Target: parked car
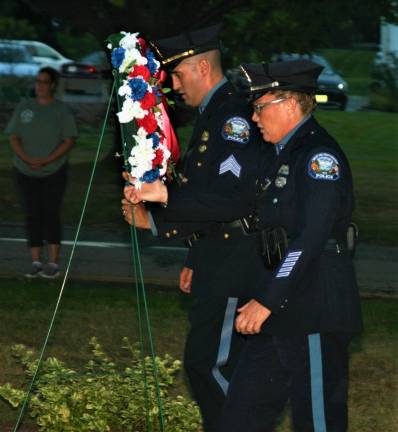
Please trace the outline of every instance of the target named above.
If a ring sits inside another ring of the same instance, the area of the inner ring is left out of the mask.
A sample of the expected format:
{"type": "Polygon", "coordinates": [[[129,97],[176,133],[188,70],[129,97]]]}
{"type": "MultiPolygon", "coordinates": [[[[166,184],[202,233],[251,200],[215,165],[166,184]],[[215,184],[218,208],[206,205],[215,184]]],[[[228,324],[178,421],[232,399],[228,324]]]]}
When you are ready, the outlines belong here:
{"type": "Polygon", "coordinates": [[[30,55],[33,59],[39,66],[39,68],[44,67],[50,67],[60,72],[61,66],[67,63],[72,62],[72,60],[64,56],[56,50],[50,46],[42,42],[37,41],[23,40],[3,40],[2,42],[10,44],[17,46],[25,47],[28,51],[30,55]]]}
{"type": "Polygon", "coordinates": [[[105,52],[97,51],[83,57],[76,62],[71,62],[63,65],[60,72],[61,76],[59,92],[63,95],[62,99],[66,101],[83,102],[105,102],[108,100],[112,77],[111,70],[111,66],[105,52]]]}
{"type": "Polygon", "coordinates": [[[34,60],[26,47],[9,42],[3,41],[0,40],[0,76],[32,77],[36,75],[40,67],[34,60]]]}
{"type": "Polygon", "coordinates": [[[306,58],[324,67],[324,68],[318,78],[318,84],[317,100],[320,106],[336,107],[341,110],[345,110],[348,98],[347,94],[348,88],[347,82],[335,71],[327,60],[323,56],[316,54],[298,54],[282,53],[273,57],[273,61],[285,61],[306,58]]]}

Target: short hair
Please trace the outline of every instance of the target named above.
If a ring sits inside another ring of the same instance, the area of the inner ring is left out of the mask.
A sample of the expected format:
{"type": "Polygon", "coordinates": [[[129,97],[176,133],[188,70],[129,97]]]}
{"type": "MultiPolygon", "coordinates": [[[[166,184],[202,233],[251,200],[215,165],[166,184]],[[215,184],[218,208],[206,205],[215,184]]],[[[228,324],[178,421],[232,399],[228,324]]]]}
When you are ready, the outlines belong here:
{"type": "Polygon", "coordinates": [[[39,70],[38,74],[42,73],[46,73],[49,77],[52,84],[54,84],[54,86],[57,86],[59,79],[59,73],[54,69],[50,67],[44,67],[39,70]]]}
{"type": "Polygon", "coordinates": [[[285,90],[275,90],[268,92],[278,97],[293,97],[297,101],[300,106],[301,111],[304,116],[309,114],[315,110],[317,105],[315,94],[309,93],[304,93],[295,91],[285,90]]]}

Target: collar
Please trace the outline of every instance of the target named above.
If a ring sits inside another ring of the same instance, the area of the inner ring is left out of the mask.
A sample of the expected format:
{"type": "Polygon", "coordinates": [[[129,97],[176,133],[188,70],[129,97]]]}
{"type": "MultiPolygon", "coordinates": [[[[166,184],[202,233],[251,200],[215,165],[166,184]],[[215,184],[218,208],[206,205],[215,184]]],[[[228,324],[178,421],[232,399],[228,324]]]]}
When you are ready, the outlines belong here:
{"type": "Polygon", "coordinates": [[[212,97],[217,90],[223,85],[227,82],[227,81],[226,77],[222,77],[224,78],[216,84],[206,95],[203,99],[201,103],[198,108],[199,110],[199,112],[201,115],[206,108],[212,97]]]}
{"type": "Polygon", "coordinates": [[[307,122],[312,116],[313,115],[309,114],[303,118],[293,129],[278,142],[275,146],[275,150],[278,155],[280,153],[291,138],[303,124],[307,122]]]}

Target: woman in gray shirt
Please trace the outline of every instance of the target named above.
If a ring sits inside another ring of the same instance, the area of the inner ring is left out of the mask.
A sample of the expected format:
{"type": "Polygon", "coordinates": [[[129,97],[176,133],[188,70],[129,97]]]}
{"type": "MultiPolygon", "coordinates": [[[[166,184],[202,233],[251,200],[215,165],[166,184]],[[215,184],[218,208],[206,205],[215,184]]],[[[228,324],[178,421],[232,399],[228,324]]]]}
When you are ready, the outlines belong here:
{"type": "Polygon", "coordinates": [[[26,227],[32,262],[31,270],[24,276],[31,278],[42,276],[48,278],[56,278],[59,274],[58,262],[61,238],[61,206],[65,190],[67,178],[67,155],[75,141],[77,130],[74,118],[67,106],[53,97],[58,79],[58,73],[50,68],[43,68],[38,73],[35,84],[35,99],[22,101],[16,108],[11,119],[6,128],[14,155],[13,161],[17,185],[22,197],[26,219],[26,227]],[[48,265],[43,266],[41,256],[43,243],[47,243],[48,255],[48,265]]]}

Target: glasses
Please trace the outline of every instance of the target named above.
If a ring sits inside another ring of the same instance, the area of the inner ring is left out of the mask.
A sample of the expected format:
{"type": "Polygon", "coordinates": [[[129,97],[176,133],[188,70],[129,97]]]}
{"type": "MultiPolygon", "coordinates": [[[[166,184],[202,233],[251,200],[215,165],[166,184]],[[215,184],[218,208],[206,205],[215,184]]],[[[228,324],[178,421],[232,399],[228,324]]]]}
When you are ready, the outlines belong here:
{"type": "Polygon", "coordinates": [[[258,104],[253,104],[253,108],[255,113],[258,115],[260,114],[261,110],[270,105],[280,103],[290,98],[280,98],[271,101],[258,104]]]}

